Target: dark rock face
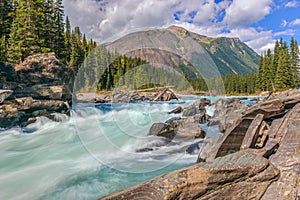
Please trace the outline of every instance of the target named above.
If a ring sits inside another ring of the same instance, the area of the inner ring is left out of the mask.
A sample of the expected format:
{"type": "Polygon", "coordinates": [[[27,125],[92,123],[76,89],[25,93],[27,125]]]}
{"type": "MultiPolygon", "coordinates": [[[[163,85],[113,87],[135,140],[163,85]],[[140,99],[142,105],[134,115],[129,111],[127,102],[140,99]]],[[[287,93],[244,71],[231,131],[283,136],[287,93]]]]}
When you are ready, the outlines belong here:
{"type": "Polygon", "coordinates": [[[214,163],[202,163],[165,174],[166,175],[159,176],[151,180],[104,197],[100,200],[117,200],[122,199],[126,200],[139,199],[167,200],[178,199],[220,199],[221,196],[225,199],[232,199],[232,198],[245,200],[252,199],[260,199],[269,185],[278,178],[279,172],[269,161],[257,155],[246,152],[237,152],[237,153],[216,159],[214,163]]]}
{"type": "Polygon", "coordinates": [[[298,135],[300,132],[300,102],[285,116],[281,124],[278,128],[276,132],[270,133],[272,135],[271,139],[279,141],[279,147],[276,153],[270,157],[270,161],[281,171],[281,174],[279,180],[273,183],[268,189],[264,195],[262,199],[264,200],[275,199],[294,199],[296,200],[300,198],[300,138],[298,135]]]}
{"type": "Polygon", "coordinates": [[[194,105],[187,107],[183,109],[183,111],[182,116],[187,117],[193,116],[200,113],[200,111],[198,107],[196,106],[192,106],[194,105]]]}
{"type": "Polygon", "coordinates": [[[33,97],[34,99],[45,100],[72,100],[72,95],[74,79],[74,72],[70,68],[63,64],[56,58],[54,53],[49,53],[47,54],[38,54],[31,56],[27,58],[20,64],[14,67],[16,75],[15,84],[11,85],[14,86],[11,88],[14,92],[12,96],[15,98],[28,97],[33,97]]]}
{"type": "Polygon", "coordinates": [[[215,112],[213,117],[209,119],[208,126],[218,125],[221,132],[223,132],[234,125],[238,119],[242,118],[242,112],[243,112],[248,108],[246,104],[240,101],[242,100],[239,99],[220,99],[214,104],[215,106],[215,112]]]}
{"type": "Polygon", "coordinates": [[[167,113],[170,114],[177,114],[181,113],[183,109],[181,108],[183,107],[178,107],[173,110],[167,113]]]}
{"type": "Polygon", "coordinates": [[[0,127],[6,128],[13,126],[25,126],[36,121],[36,117],[43,116],[55,120],[54,113],[69,114],[70,110],[69,104],[71,103],[74,77],[74,74],[72,70],[60,62],[59,62],[54,53],[49,53],[47,54],[38,54],[26,58],[24,62],[16,66],[11,66],[5,63],[0,63],[1,72],[0,77],[1,81],[0,88],[9,89],[11,91],[2,92],[0,104],[0,127]]]}
{"type": "Polygon", "coordinates": [[[69,114],[70,109],[68,104],[66,102],[55,100],[34,100],[30,97],[25,97],[27,98],[22,98],[16,99],[9,101],[5,101],[5,103],[0,106],[0,126],[4,128],[9,127],[16,125],[26,126],[32,122],[34,122],[33,118],[43,116],[47,117],[51,119],[52,118],[51,114],[56,113],[69,114]]]}
{"type": "Polygon", "coordinates": [[[12,90],[0,90],[0,103],[4,103],[2,102],[7,99],[13,92],[12,90]]]}
{"type": "Polygon", "coordinates": [[[200,127],[198,123],[195,122],[194,118],[171,118],[171,119],[167,121],[164,123],[154,123],[150,129],[148,135],[154,135],[164,137],[170,140],[174,139],[175,136],[177,138],[175,139],[188,138],[204,138],[206,134],[200,127]]]}

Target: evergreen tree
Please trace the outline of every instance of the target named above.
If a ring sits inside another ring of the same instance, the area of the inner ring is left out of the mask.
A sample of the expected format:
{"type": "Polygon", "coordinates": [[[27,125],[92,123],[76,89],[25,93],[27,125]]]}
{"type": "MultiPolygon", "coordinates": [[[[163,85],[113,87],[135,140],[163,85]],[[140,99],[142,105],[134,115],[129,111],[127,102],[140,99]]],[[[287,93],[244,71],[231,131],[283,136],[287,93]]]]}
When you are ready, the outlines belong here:
{"type": "Polygon", "coordinates": [[[278,90],[280,90],[289,88],[291,86],[289,78],[290,74],[289,69],[289,57],[288,52],[286,49],[282,49],[280,52],[278,63],[278,67],[275,82],[277,91],[278,90]]]}
{"type": "Polygon", "coordinates": [[[71,53],[72,49],[71,40],[71,27],[68,15],[66,18],[65,32],[64,37],[64,47],[65,45],[64,60],[63,58],[64,63],[69,64],[70,60],[71,53]]]}
{"type": "Polygon", "coordinates": [[[298,78],[297,74],[298,75],[299,56],[300,53],[298,45],[296,40],[292,37],[290,44],[290,66],[291,74],[293,81],[294,85],[296,85],[296,79],[298,78]]]}
{"type": "Polygon", "coordinates": [[[0,61],[7,61],[7,50],[8,46],[9,34],[11,29],[11,25],[13,20],[13,15],[14,9],[12,0],[1,0],[0,3],[0,11],[1,9],[0,16],[0,61]]]}
{"type": "Polygon", "coordinates": [[[45,40],[42,36],[43,28],[41,22],[44,17],[43,9],[44,1],[42,0],[30,1],[32,0],[26,0],[18,2],[20,3],[17,5],[15,18],[12,24],[12,27],[10,35],[8,54],[10,63],[16,63],[28,56],[37,53],[44,52],[42,51],[45,46],[45,40]]]}
{"type": "Polygon", "coordinates": [[[257,89],[262,90],[263,90],[263,79],[262,81],[263,68],[264,58],[262,54],[260,57],[260,59],[258,72],[257,85],[257,89]]]}
{"type": "Polygon", "coordinates": [[[54,25],[55,29],[54,42],[54,48],[53,50],[59,59],[63,58],[64,56],[65,43],[64,42],[64,10],[62,0],[56,0],[54,4],[54,25]]]}

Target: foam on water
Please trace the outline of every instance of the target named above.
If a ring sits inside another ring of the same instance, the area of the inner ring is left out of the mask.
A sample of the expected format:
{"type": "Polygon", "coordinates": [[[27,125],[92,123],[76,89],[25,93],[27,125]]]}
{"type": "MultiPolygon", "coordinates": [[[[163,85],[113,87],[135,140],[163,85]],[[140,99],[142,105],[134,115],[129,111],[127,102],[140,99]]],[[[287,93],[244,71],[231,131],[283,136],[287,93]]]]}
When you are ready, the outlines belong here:
{"type": "MultiPolygon", "coordinates": [[[[164,140],[154,136],[146,136],[152,123],[164,121],[177,115],[168,115],[167,112],[177,107],[176,101],[170,104],[165,103],[151,104],[143,103],[139,104],[101,105],[94,107],[90,105],[79,105],[72,111],[71,118],[64,115],[57,115],[56,119],[62,122],[54,122],[42,117],[34,123],[23,129],[19,128],[5,129],[0,130],[0,199],[95,199],[115,191],[151,178],[160,174],[192,164],[196,161],[197,155],[186,155],[185,148],[194,141],[163,146],[164,140]],[[153,146],[155,151],[136,153],[136,150],[153,146]]],[[[187,101],[182,107],[192,102],[187,101]]]]}

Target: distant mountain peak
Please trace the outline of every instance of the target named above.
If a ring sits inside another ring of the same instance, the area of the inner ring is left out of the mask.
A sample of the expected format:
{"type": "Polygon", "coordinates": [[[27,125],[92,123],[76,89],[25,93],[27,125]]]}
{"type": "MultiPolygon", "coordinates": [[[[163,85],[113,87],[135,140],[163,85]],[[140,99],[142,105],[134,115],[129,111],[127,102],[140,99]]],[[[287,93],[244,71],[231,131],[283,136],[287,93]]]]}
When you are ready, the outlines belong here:
{"type": "Polygon", "coordinates": [[[173,25],[167,28],[153,28],[131,33],[107,45],[108,50],[132,57],[139,57],[150,63],[159,63],[170,66],[177,66],[182,64],[189,65],[188,61],[184,60],[183,55],[187,55],[186,52],[196,48],[200,51],[206,51],[207,54],[217,67],[222,75],[231,74],[239,74],[250,73],[254,70],[257,71],[259,60],[259,55],[238,38],[230,38],[224,37],[212,38],[189,31],[182,27],[173,25]]]}

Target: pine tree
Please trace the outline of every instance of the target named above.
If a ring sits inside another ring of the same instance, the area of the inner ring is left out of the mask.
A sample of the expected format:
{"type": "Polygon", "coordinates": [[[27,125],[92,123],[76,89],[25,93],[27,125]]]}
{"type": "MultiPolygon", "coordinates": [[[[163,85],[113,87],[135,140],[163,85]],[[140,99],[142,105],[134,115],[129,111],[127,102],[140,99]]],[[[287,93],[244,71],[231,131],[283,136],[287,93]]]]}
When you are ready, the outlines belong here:
{"type": "Polygon", "coordinates": [[[15,18],[12,24],[12,28],[10,34],[9,47],[8,51],[9,61],[13,63],[16,63],[28,56],[37,53],[43,52],[43,47],[45,47],[45,40],[42,36],[43,28],[42,24],[41,19],[44,19],[44,15],[43,10],[44,0],[34,0],[36,1],[28,0],[23,1],[19,1],[19,4],[17,5],[15,18]]]}
{"type": "Polygon", "coordinates": [[[296,85],[296,81],[298,73],[297,68],[298,68],[299,60],[299,55],[300,53],[298,45],[296,40],[292,37],[290,44],[290,66],[291,74],[293,81],[294,86],[296,85]]]}
{"type": "Polygon", "coordinates": [[[54,4],[54,25],[55,29],[54,42],[54,48],[53,50],[59,59],[63,58],[64,56],[65,43],[64,42],[64,9],[63,5],[62,0],[56,0],[54,4]]]}
{"type": "Polygon", "coordinates": [[[64,37],[64,45],[65,47],[64,52],[65,50],[64,54],[64,58],[63,60],[65,64],[69,64],[70,60],[71,53],[72,49],[71,42],[71,27],[68,15],[66,18],[65,32],[64,37]]]}
{"type": "Polygon", "coordinates": [[[262,54],[260,57],[260,59],[258,72],[257,85],[257,89],[262,90],[263,90],[263,82],[262,78],[263,68],[263,64],[264,58],[262,54]]]}
{"type": "Polygon", "coordinates": [[[0,51],[0,61],[7,61],[7,50],[8,46],[9,34],[11,29],[11,25],[13,20],[13,15],[14,9],[12,0],[1,0],[0,3],[0,11],[1,9],[0,16],[0,46],[1,44],[0,51]]]}
{"type": "Polygon", "coordinates": [[[289,73],[290,75],[289,68],[289,57],[287,49],[285,49],[283,48],[280,52],[279,56],[277,74],[276,73],[275,85],[277,90],[280,90],[289,88],[290,86],[289,73]]]}

